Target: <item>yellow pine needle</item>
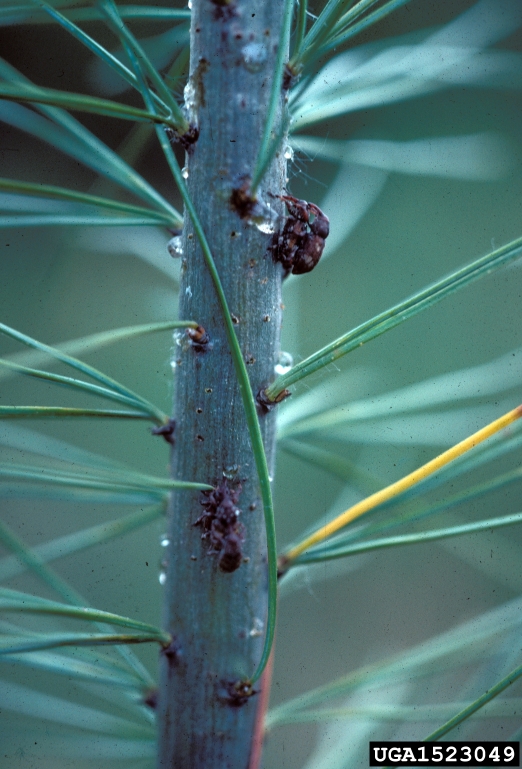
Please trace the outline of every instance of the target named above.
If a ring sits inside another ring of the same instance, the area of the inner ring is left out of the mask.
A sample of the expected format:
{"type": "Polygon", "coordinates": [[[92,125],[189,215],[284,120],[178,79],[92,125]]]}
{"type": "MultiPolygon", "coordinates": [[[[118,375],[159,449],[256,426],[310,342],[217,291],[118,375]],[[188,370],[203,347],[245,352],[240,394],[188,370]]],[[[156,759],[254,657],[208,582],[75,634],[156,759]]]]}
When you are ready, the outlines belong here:
{"type": "Polygon", "coordinates": [[[279,565],[280,573],[285,571],[292,561],[312,546],[324,540],[360,516],[401,493],[438,471],[449,463],[518,419],[522,416],[522,405],[519,406],[481,429],[406,476],[355,504],[337,517],[282,555],[279,565]]]}

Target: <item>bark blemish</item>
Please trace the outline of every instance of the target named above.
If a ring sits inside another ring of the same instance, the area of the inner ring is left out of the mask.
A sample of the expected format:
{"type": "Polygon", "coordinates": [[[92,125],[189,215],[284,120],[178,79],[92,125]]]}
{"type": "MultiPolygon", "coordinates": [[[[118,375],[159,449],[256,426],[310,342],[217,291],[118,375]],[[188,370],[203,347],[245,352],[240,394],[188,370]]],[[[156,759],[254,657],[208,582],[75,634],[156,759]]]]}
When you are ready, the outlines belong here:
{"type": "Polygon", "coordinates": [[[152,429],[152,435],[161,435],[166,441],[172,445],[176,444],[175,443],[175,437],[176,420],[172,419],[168,420],[167,424],[152,429]]]}
{"type": "Polygon", "coordinates": [[[231,681],[229,682],[225,682],[226,696],[223,698],[230,707],[241,707],[245,705],[251,697],[257,694],[257,690],[254,690],[252,684],[247,681],[231,681]]]}
{"type": "Polygon", "coordinates": [[[237,10],[235,6],[234,0],[210,0],[215,7],[214,14],[214,20],[224,22],[228,21],[238,14],[237,10]]]}
{"type": "Polygon", "coordinates": [[[283,74],[282,91],[289,91],[296,83],[299,77],[299,71],[290,65],[288,62],[285,66],[283,74]]]}
{"type": "MultiPolygon", "coordinates": [[[[186,132],[182,134],[180,134],[168,127],[164,129],[168,138],[171,143],[179,143],[189,154],[193,151],[193,146],[199,137],[199,128],[196,123],[191,122],[186,132]]],[[[191,114],[189,112],[189,119],[191,118],[191,114]]]]}
{"type": "Polygon", "coordinates": [[[155,688],[148,691],[145,695],[143,700],[144,704],[151,708],[151,709],[156,711],[158,702],[158,690],[159,689],[155,688]]]}
{"type": "Polygon", "coordinates": [[[287,389],[283,390],[276,398],[274,401],[270,400],[267,396],[264,388],[261,388],[258,393],[256,397],[258,408],[261,414],[266,414],[270,412],[275,406],[283,400],[291,395],[291,392],[287,389]]]}
{"type": "Polygon", "coordinates": [[[179,664],[182,656],[182,649],[179,641],[175,636],[170,643],[166,648],[162,649],[161,654],[163,654],[167,659],[170,667],[175,666],[179,664]]]}
{"type": "Polygon", "coordinates": [[[230,201],[231,206],[242,219],[247,219],[252,217],[258,205],[258,201],[250,196],[250,187],[251,179],[248,177],[244,177],[241,181],[240,186],[232,190],[230,201]]]}

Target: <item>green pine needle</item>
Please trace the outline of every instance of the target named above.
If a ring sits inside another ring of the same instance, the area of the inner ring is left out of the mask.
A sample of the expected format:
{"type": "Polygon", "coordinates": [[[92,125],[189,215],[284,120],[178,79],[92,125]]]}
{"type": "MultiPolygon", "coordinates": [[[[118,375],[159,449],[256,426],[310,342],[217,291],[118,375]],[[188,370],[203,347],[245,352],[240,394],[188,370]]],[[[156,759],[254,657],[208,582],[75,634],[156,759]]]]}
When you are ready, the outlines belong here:
{"type": "Polygon", "coordinates": [[[91,622],[100,622],[141,631],[167,645],[170,641],[170,637],[159,628],[130,618],[108,612],[90,608],[73,606],[41,598],[27,593],[0,587],[0,612],[32,613],[66,617],[91,622]]]}
{"type": "Polygon", "coordinates": [[[335,545],[330,542],[326,546],[312,548],[301,556],[297,558],[292,565],[302,565],[306,563],[316,563],[385,548],[428,542],[469,534],[522,523],[522,512],[512,515],[497,517],[477,522],[416,533],[372,540],[353,545],[342,547],[339,543],[335,545]]]}
{"type": "MultiPolygon", "coordinates": [[[[113,391],[128,398],[134,403],[136,408],[140,408],[143,413],[121,412],[99,412],[98,415],[138,418],[150,418],[159,425],[168,423],[168,417],[151,403],[93,367],[57,349],[42,343],[0,322],[0,331],[26,345],[42,351],[54,357],[64,363],[94,379],[113,391]]],[[[43,407],[18,407],[19,411],[13,411],[13,407],[3,407],[0,413],[5,416],[31,416],[30,408],[36,409],[32,415],[39,416],[52,415],[45,411],[43,407]]],[[[96,415],[89,412],[89,410],[75,409],[62,410],[54,409],[56,416],[76,416],[96,415]]]]}
{"type": "Polygon", "coordinates": [[[86,112],[138,122],[149,122],[158,123],[170,127],[174,130],[178,130],[178,123],[171,118],[158,114],[153,111],[147,111],[102,98],[52,89],[26,85],[18,86],[14,84],[0,83],[0,99],[22,103],[37,103],[62,108],[69,110],[86,112]]]}
{"type": "Polygon", "coordinates": [[[489,274],[519,257],[522,252],[522,237],[521,237],[462,268],[399,304],[378,315],[339,338],[290,369],[288,373],[278,377],[265,391],[266,397],[273,402],[277,402],[277,397],[290,386],[336,361],[348,353],[396,326],[478,279],[489,274]]]}
{"type": "MultiPolygon", "coordinates": [[[[4,178],[0,178],[0,190],[31,197],[62,200],[80,203],[119,212],[125,214],[150,220],[151,224],[162,224],[173,227],[176,225],[177,221],[163,212],[97,196],[79,192],[52,185],[36,184],[4,178]]],[[[128,224],[127,219],[122,219],[122,224],[128,224]]],[[[105,219],[100,217],[101,223],[105,223],[105,219]]]]}

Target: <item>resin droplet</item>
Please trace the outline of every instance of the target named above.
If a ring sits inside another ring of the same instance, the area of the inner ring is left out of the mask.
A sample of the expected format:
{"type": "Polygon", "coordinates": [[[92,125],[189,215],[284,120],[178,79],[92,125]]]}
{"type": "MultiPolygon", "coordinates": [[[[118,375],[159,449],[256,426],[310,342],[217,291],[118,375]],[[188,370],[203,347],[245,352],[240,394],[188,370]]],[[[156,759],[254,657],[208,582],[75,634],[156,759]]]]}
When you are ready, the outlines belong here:
{"type": "Polygon", "coordinates": [[[167,249],[169,253],[173,258],[177,258],[181,257],[183,253],[182,244],[182,239],[181,235],[176,235],[168,241],[167,245],[167,249]]]}
{"type": "Polygon", "coordinates": [[[162,534],[160,537],[160,545],[163,547],[168,547],[170,543],[170,540],[167,534],[162,534]]]}
{"type": "Polygon", "coordinates": [[[160,585],[165,585],[167,578],[166,572],[162,570],[162,571],[159,572],[158,580],[159,580],[160,585]]]}
{"type": "MultiPolygon", "coordinates": [[[[190,348],[191,344],[191,339],[185,332],[178,331],[173,334],[173,340],[176,345],[180,348],[182,352],[186,352],[190,348]]],[[[175,366],[181,365],[181,360],[178,356],[175,360],[175,366]]],[[[178,354],[174,351],[173,352],[173,356],[178,354]]]]}
{"type": "Polygon", "coordinates": [[[294,152],[293,148],[289,145],[287,145],[285,149],[284,154],[285,159],[292,161],[294,157],[294,152]]]}
{"type": "Polygon", "coordinates": [[[188,4],[188,9],[191,10],[192,8],[192,0],[188,0],[187,6],[188,4]]]}
{"type": "Polygon", "coordinates": [[[196,90],[194,87],[193,83],[189,80],[184,88],[183,94],[184,98],[185,106],[188,111],[196,106],[196,90]]]}
{"type": "Polygon", "coordinates": [[[198,105],[197,92],[192,81],[190,79],[185,86],[183,92],[185,109],[189,122],[196,125],[197,119],[197,109],[198,105]]]}
{"type": "Polygon", "coordinates": [[[250,72],[254,73],[260,71],[266,62],[267,58],[267,50],[264,45],[257,43],[250,43],[242,48],[241,53],[244,66],[250,72]]]}
{"type": "Polygon", "coordinates": [[[187,166],[184,166],[181,171],[181,173],[184,179],[188,179],[189,175],[189,170],[187,166]]]}
{"type": "Polygon", "coordinates": [[[276,375],[283,375],[287,373],[292,368],[293,364],[293,358],[291,354],[286,352],[281,351],[279,355],[278,361],[274,368],[276,375]]]}
{"type": "Polygon", "coordinates": [[[223,471],[223,475],[226,479],[231,480],[236,476],[239,470],[239,469],[238,465],[234,464],[233,465],[229,465],[225,467],[223,471]]]}
{"type": "Polygon", "coordinates": [[[261,636],[263,632],[264,624],[259,618],[254,618],[253,626],[249,633],[249,637],[257,637],[261,636]]]}
{"type": "Polygon", "coordinates": [[[275,233],[279,226],[279,220],[280,218],[272,206],[261,198],[259,198],[257,202],[257,210],[252,218],[252,220],[257,229],[265,234],[271,234],[275,233]]]}
{"type": "Polygon", "coordinates": [[[275,217],[274,220],[270,219],[263,220],[259,222],[256,222],[256,226],[259,231],[265,234],[274,234],[276,230],[276,225],[277,217],[275,217]]]}

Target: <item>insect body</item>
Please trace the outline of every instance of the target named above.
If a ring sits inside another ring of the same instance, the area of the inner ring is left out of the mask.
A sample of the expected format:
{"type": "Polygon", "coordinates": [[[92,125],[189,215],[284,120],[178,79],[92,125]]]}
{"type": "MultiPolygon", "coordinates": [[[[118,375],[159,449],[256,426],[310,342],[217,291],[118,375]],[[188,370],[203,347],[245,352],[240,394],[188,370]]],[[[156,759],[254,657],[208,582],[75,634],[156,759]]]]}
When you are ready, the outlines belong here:
{"type": "Polygon", "coordinates": [[[228,573],[235,571],[240,566],[243,559],[242,546],[244,539],[244,529],[238,519],[241,512],[237,505],[239,495],[241,490],[240,486],[232,488],[224,481],[211,491],[203,491],[201,504],[205,511],[193,525],[201,527],[203,532],[201,538],[208,541],[210,545],[209,554],[220,553],[218,564],[221,571],[228,573]]]}
{"type": "Polygon", "coordinates": [[[282,196],[280,199],[284,200],[289,214],[285,222],[282,232],[276,235],[272,247],[274,258],[282,263],[286,275],[290,273],[301,274],[311,271],[317,264],[324,250],[325,240],[329,233],[329,219],[315,204],[289,196],[282,196]]]}

